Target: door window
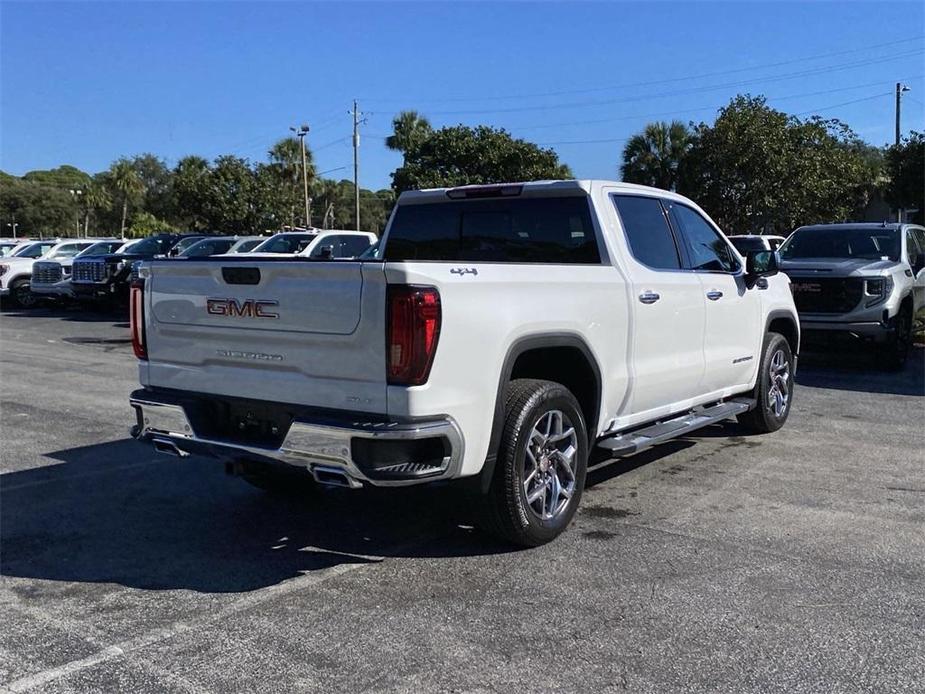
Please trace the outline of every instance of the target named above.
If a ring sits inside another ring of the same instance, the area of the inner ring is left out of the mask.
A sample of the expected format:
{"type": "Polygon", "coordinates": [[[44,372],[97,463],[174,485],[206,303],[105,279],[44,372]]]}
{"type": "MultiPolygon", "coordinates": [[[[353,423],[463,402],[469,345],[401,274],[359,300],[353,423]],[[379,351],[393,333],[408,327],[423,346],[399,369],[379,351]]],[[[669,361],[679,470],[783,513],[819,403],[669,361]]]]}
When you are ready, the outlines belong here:
{"type": "Polygon", "coordinates": [[[633,257],[641,263],[653,269],[679,270],[681,266],[678,249],[663,208],[658,199],[638,196],[622,195],[612,195],[623,226],[627,242],[633,257]]]}
{"type": "Polygon", "coordinates": [[[733,272],[739,269],[739,264],[724,238],[697,212],[691,208],[678,204],[673,204],[670,209],[675,224],[682,237],[687,250],[691,269],[704,271],[733,272]]]}

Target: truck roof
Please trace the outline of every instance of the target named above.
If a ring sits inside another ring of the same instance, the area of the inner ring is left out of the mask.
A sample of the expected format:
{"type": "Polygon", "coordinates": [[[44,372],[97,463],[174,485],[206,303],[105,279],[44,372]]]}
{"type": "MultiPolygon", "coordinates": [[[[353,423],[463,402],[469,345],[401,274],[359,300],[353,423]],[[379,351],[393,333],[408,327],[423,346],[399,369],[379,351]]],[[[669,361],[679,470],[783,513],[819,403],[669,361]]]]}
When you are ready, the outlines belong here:
{"type": "Polygon", "coordinates": [[[826,229],[868,229],[872,230],[881,229],[895,230],[908,227],[918,227],[918,225],[908,223],[888,222],[846,222],[842,223],[834,223],[822,224],[804,225],[797,228],[800,229],[807,229],[811,230],[826,229]]]}
{"type": "MultiPolygon", "coordinates": [[[[574,179],[570,180],[551,180],[520,182],[508,182],[492,184],[484,184],[405,191],[398,197],[401,203],[432,202],[436,199],[451,199],[451,193],[458,193],[459,198],[464,198],[467,191],[495,188],[501,189],[510,188],[520,188],[520,192],[507,194],[512,197],[517,196],[521,197],[587,194],[594,188],[604,185],[632,192],[642,192],[680,199],[686,199],[676,193],[648,186],[617,181],[594,179],[574,179]]],[[[501,197],[506,197],[502,192],[501,197]]]]}

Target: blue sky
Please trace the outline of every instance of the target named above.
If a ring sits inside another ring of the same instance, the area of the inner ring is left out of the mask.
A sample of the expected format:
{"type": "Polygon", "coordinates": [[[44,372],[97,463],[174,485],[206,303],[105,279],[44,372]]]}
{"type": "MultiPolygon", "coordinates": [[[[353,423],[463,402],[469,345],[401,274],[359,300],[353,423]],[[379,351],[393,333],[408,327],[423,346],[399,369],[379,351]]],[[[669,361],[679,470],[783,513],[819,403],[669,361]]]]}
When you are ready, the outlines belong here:
{"type": "Polygon", "coordinates": [[[516,136],[552,146],[579,177],[616,178],[622,141],[653,119],[707,120],[738,91],[765,94],[772,105],[788,112],[841,118],[872,144],[885,144],[893,138],[893,84],[900,79],[913,88],[904,101],[904,129],[924,129],[925,5],[916,2],[684,3],[246,3],[89,3],[1,2],[0,13],[0,168],[14,174],[68,163],[95,173],[119,156],[152,151],[172,164],[187,153],[213,157],[227,152],[262,161],[268,147],[294,124],[308,122],[318,170],[335,177],[352,177],[349,106],[355,97],[368,117],[362,128],[361,186],[384,188],[401,157],[383,147],[392,116],[401,109],[418,109],[437,126],[460,123],[504,126],[516,136]]]}

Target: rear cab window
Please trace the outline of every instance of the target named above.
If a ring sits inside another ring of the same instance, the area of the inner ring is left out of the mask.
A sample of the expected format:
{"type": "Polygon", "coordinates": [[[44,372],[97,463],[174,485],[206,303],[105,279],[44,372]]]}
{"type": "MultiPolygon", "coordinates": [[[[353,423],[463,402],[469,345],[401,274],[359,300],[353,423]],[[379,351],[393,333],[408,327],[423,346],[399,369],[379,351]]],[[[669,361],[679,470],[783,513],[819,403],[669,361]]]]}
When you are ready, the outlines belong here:
{"type": "Polygon", "coordinates": [[[558,196],[424,202],[399,205],[391,224],[382,255],[385,261],[453,261],[558,264],[600,264],[601,256],[591,214],[589,199],[585,196],[558,196]]]}
{"type": "Polygon", "coordinates": [[[682,266],[678,248],[668,222],[665,210],[658,199],[649,197],[630,195],[611,195],[617,209],[631,254],[636,260],[650,268],[660,270],[680,270],[682,266]]]}

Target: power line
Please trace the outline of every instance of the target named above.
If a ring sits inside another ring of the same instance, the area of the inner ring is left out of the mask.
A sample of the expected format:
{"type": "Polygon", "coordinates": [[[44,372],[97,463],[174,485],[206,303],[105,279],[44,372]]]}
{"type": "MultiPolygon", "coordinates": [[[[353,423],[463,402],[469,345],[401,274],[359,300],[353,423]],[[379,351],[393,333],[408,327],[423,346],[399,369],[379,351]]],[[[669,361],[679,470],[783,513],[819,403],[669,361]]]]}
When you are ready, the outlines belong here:
{"type": "MultiPolygon", "coordinates": [[[[535,143],[539,146],[543,147],[569,145],[594,144],[625,142],[631,138],[609,138],[605,139],[585,140],[575,140],[535,143]]],[[[893,92],[885,92],[858,99],[831,105],[821,107],[799,113],[793,115],[800,116],[817,113],[831,109],[884,97],[885,96],[890,96],[893,92]]]]}
{"type": "MultiPolygon", "coordinates": [[[[765,69],[783,66],[868,51],[886,47],[894,48],[899,44],[923,40],[925,36],[911,37],[858,48],[791,59],[783,61],[686,76],[632,83],[614,84],[607,86],[545,92],[491,96],[450,97],[438,99],[416,100],[417,103],[445,103],[475,101],[506,100],[558,96],[600,92],[633,87],[661,85],[765,69]]],[[[402,99],[382,99],[370,98],[369,101],[380,103],[400,103],[406,101],[402,99]]]]}
{"type": "MultiPolygon", "coordinates": [[[[683,114],[716,109],[715,105],[708,106],[651,113],[628,115],[589,120],[539,124],[524,126],[512,126],[511,130],[530,130],[545,129],[555,127],[565,127],[600,124],[618,121],[631,120],[683,114]]],[[[777,101],[847,91],[875,86],[883,85],[893,80],[880,80],[875,82],[834,89],[800,93],[781,96],[765,96],[770,101],[777,101]]],[[[900,78],[904,81],[923,79],[923,74],[909,77],[900,78]]]]}
{"type": "Polygon", "coordinates": [[[900,53],[875,60],[867,60],[789,73],[772,77],[753,78],[746,80],[645,95],[626,96],[612,99],[577,102],[568,102],[555,104],[509,107],[497,109],[473,109],[431,112],[427,115],[466,115],[508,113],[607,105],[705,92],[738,87],[757,83],[783,81],[803,77],[825,74],[894,61],[903,58],[925,53],[925,49],[918,49],[905,53],[900,53]]]}
{"type": "Polygon", "coordinates": [[[817,113],[823,111],[844,106],[867,101],[892,95],[892,92],[887,92],[870,96],[824,107],[798,113],[792,115],[800,116],[817,113]]]}

